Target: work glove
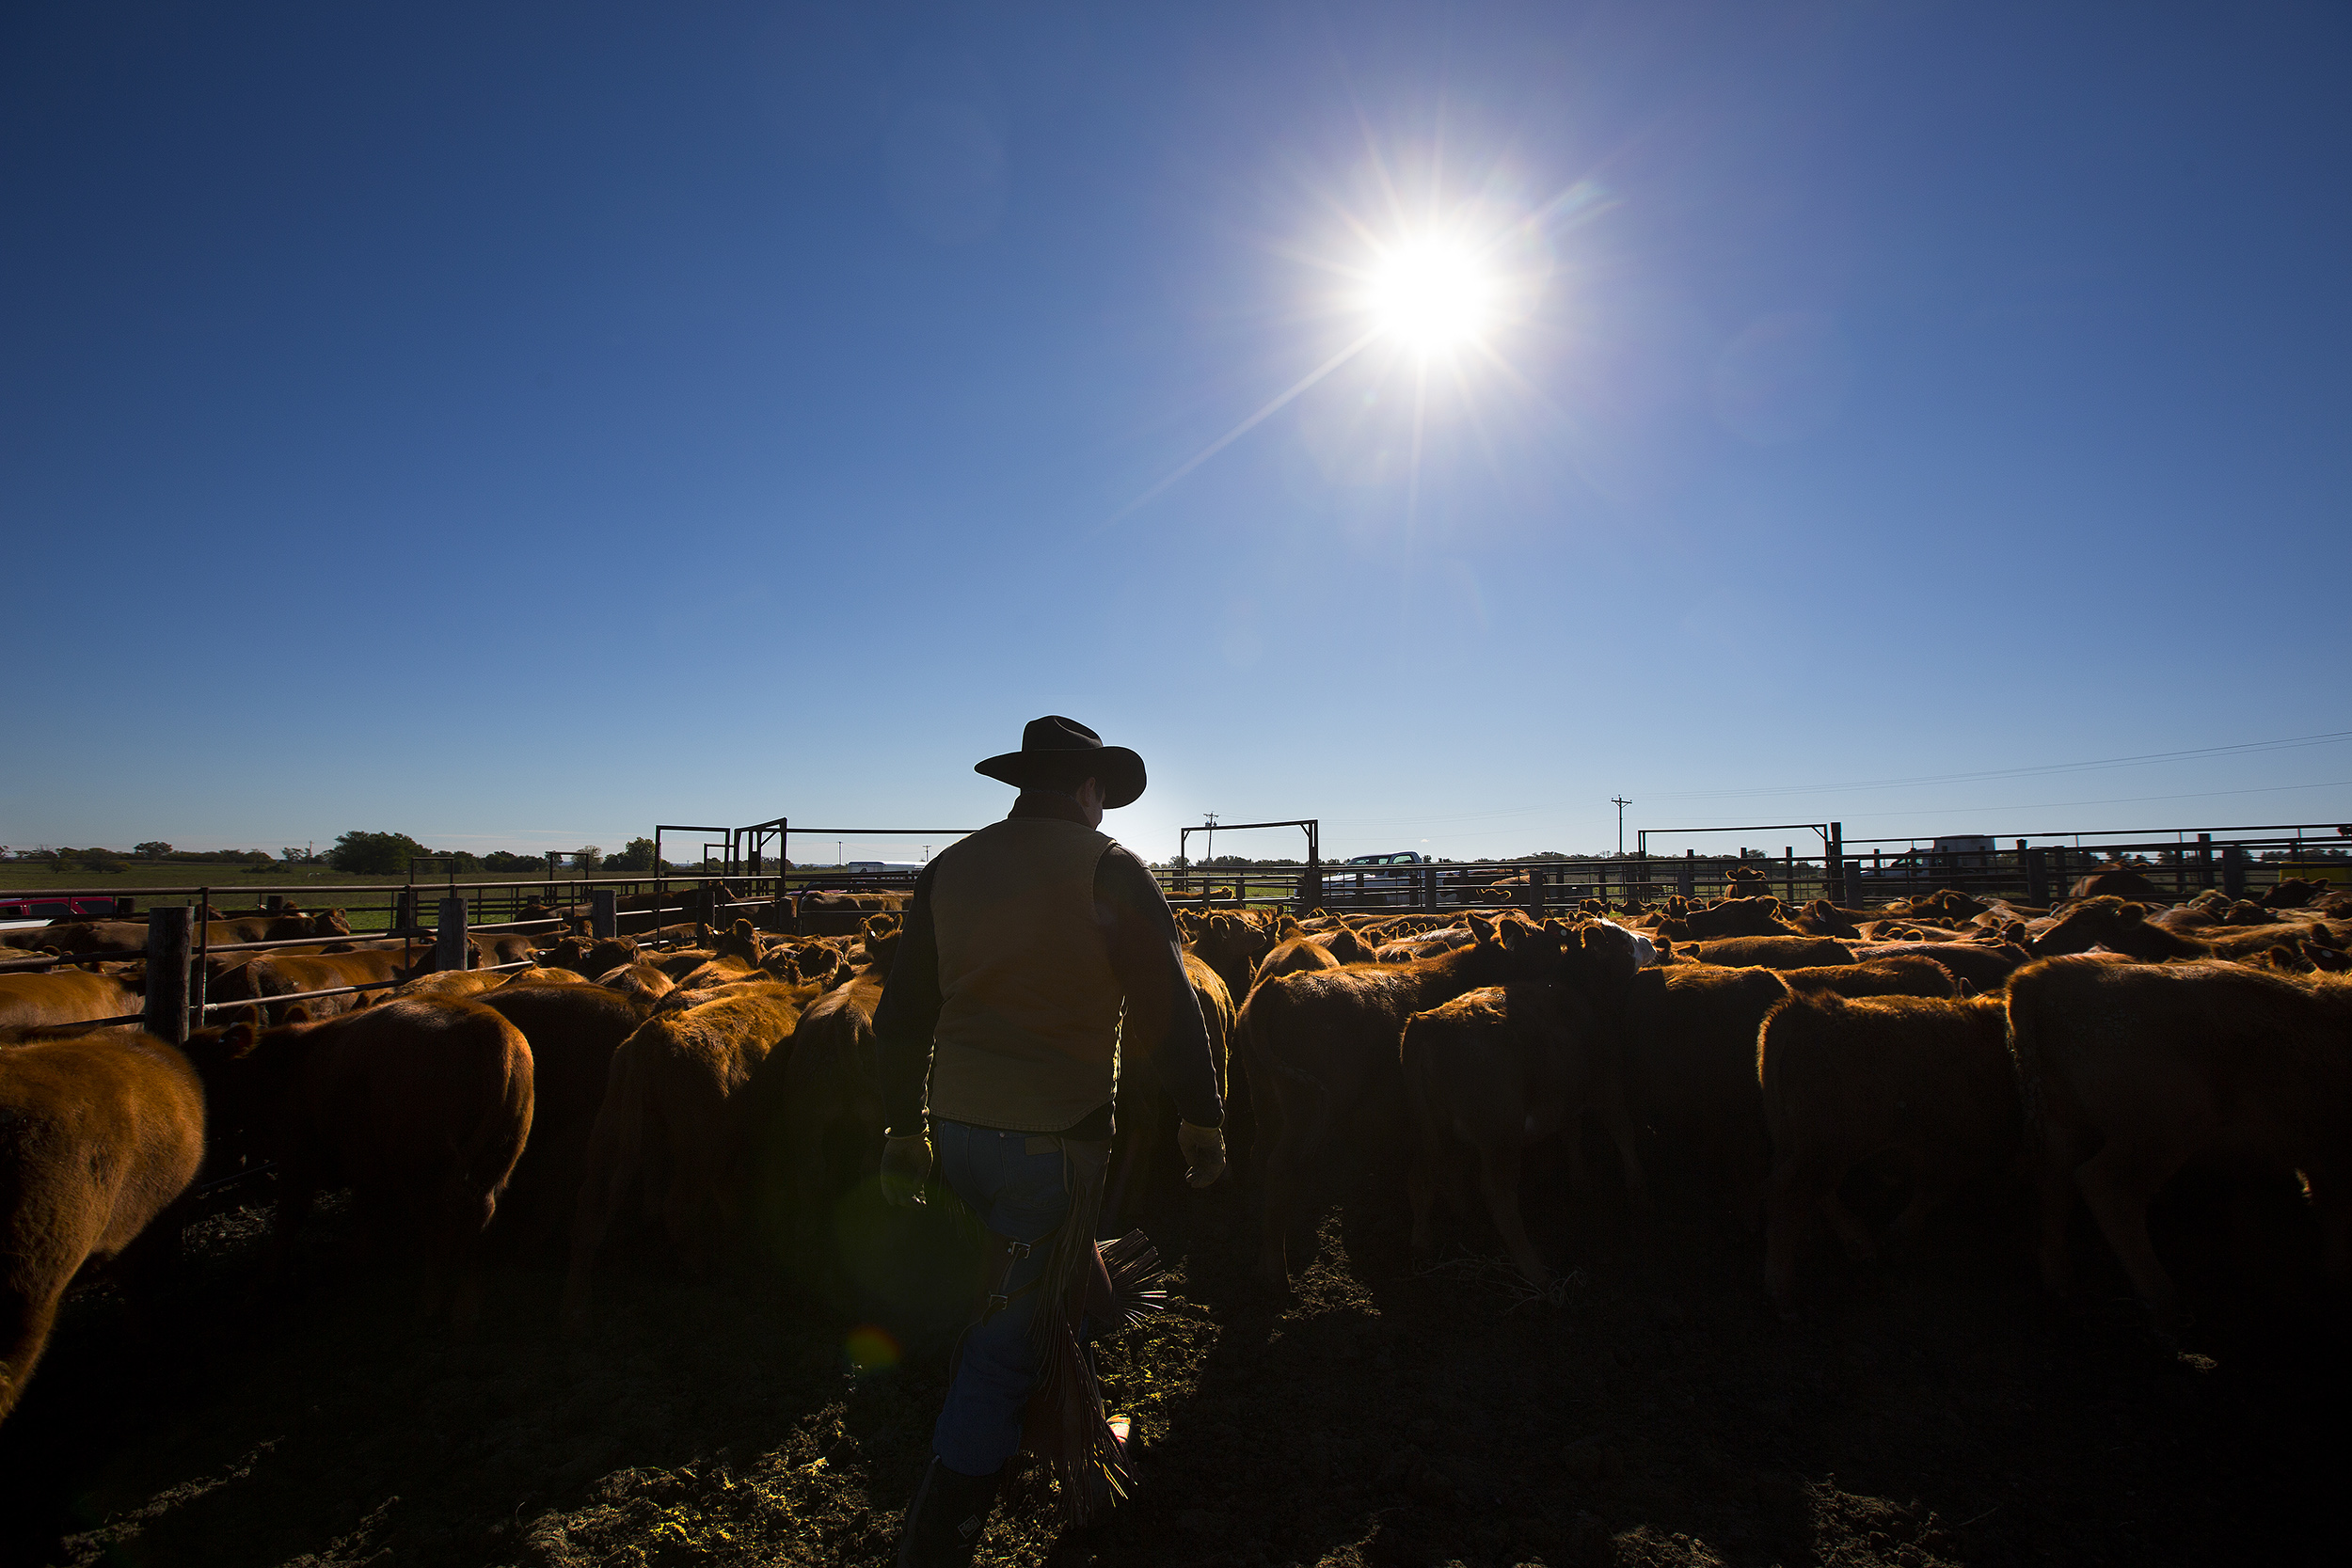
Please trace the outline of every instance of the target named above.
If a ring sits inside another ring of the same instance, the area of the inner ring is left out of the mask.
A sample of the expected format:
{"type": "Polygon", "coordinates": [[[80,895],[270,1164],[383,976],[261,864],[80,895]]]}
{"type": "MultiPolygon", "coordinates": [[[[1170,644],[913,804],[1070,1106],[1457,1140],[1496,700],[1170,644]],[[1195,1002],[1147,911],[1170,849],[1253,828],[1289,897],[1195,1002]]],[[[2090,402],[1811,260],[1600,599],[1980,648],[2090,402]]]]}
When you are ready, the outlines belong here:
{"type": "Polygon", "coordinates": [[[880,1186],[886,1202],[898,1207],[909,1207],[923,1203],[922,1192],[931,1166],[932,1150],[925,1135],[918,1133],[903,1136],[885,1136],[880,1169],[880,1186]]]}
{"type": "Polygon", "coordinates": [[[1225,1146],[1221,1130],[1181,1121],[1177,1139],[1186,1165],[1186,1181],[1195,1189],[1210,1186],[1224,1173],[1226,1166],[1225,1146]]]}

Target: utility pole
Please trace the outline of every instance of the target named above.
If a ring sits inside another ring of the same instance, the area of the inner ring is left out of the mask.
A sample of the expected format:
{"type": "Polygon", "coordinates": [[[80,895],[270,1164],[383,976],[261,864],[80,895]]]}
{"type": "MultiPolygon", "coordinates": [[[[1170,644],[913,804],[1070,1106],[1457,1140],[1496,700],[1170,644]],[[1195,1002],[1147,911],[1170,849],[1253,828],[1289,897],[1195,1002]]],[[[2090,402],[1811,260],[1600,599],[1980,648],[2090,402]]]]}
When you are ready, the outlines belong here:
{"type": "Polygon", "coordinates": [[[1623,855],[1623,816],[1625,808],[1631,802],[1624,798],[1612,798],[1612,801],[1617,808],[1617,854],[1620,859],[1623,855]]]}
{"type": "Polygon", "coordinates": [[[1214,833],[1217,814],[1214,812],[1204,813],[1205,825],[1208,831],[1207,837],[1208,852],[1204,860],[1206,863],[1214,864],[1214,833]]]}

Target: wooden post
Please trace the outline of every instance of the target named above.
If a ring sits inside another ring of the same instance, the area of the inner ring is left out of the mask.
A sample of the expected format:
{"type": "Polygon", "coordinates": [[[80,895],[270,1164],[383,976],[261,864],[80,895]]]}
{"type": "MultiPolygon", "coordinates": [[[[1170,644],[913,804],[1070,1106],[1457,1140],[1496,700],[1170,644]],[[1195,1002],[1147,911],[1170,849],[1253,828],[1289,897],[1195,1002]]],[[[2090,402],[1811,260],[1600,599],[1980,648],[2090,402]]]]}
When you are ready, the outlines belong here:
{"type": "Polygon", "coordinates": [[[436,969],[444,972],[472,968],[473,950],[467,937],[468,913],[466,900],[462,895],[450,895],[439,901],[436,948],[436,969]]]}
{"type": "Polygon", "coordinates": [[[2024,865],[2027,904],[2044,908],[2048,905],[2049,879],[2048,854],[2043,848],[2021,847],[2020,855],[2024,865]]]}
{"type": "Polygon", "coordinates": [[[1687,848],[1685,861],[1677,872],[1677,892],[1683,897],[1688,899],[1695,896],[1696,881],[1695,850],[1687,848]]]}
{"type": "Polygon", "coordinates": [[[1540,922],[1548,913],[1546,869],[1540,863],[1530,863],[1528,870],[1529,878],[1529,906],[1531,913],[1540,922]]]}
{"type": "Polygon", "coordinates": [[[2248,883],[2248,859],[2244,848],[2235,843],[2223,846],[2222,858],[2223,892],[2233,899],[2244,898],[2248,883]]]}
{"type": "Polygon", "coordinates": [[[405,887],[396,893],[392,930],[396,935],[411,932],[417,928],[414,888],[405,887]]]}
{"type": "Polygon", "coordinates": [[[184,1046],[190,1034],[189,1001],[194,910],[187,906],[167,906],[151,910],[148,926],[146,962],[145,1027],[151,1033],[173,1046],[184,1046]]]}
{"type": "Polygon", "coordinates": [[[2200,832],[2197,836],[2200,886],[2206,888],[2213,887],[2213,860],[2211,832],[2200,832]]]}
{"type": "Polygon", "coordinates": [[[590,931],[592,938],[604,939],[617,936],[617,890],[611,887],[598,887],[591,890],[590,931]]]}
{"type": "Polygon", "coordinates": [[[1425,911],[1434,914],[1438,910],[1438,871],[1434,864],[1424,867],[1422,879],[1425,911]]]}
{"type": "Polygon", "coordinates": [[[1832,822],[1829,826],[1828,840],[1825,848],[1824,870],[1824,895],[1835,905],[1846,908],[1848,891],[1842,849],[1842,822],[1832,822]]]}
{"type": "Polygon", "coordinates": [[[274,915],[281,913],[284,908],[285,901],[282,895],[267,895],[264,899],[264,910],[267,914],[274,915]]]}
{"type": "Polygon", "coordinates": [[[2051,874],[2049,890],[2055,898],[2066,896],[2072,881],[2068,861],[2068,849],[2065,845],[2050,847],[2051,874]]]}
{"type": "Polygon", "coordinates": [[[1787,904],[1793,908],[1796,904],[1793,846],[1784,846],[1784,874],[1785,896],[1787,904]]]}

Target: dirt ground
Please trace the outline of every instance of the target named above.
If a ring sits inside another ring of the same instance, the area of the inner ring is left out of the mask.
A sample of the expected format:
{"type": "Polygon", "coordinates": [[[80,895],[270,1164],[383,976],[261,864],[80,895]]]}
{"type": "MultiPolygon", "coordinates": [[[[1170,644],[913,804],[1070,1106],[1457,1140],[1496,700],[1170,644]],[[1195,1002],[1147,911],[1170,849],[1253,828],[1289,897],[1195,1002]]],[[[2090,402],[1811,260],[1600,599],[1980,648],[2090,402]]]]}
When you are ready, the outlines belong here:
{"type": "MultiPolygon", "coordinates": [[[[1168,1311],[1102,1352],[1111,1406],[1136,1418],[1140,1496],[1096,1532],[1068,1533],[1032,1498],[998,1514],[980,1560],[1021,1564],[1769,1564],[2299,1561],[2332,1556],[2345,1455],[2342,1337],[2301,1267],[2249,1263],[2303,1252],[2297,1217],[2191,1188],[2168,1203],[2163,1242],[2205,1313],[2179,1348],[2148,1336],[2094,1239],[2081,1248],[2102,1306],[2081,1316],[2044,1305],[2024,1244],[2022,1198],[1997,1195],[1940,1223],[1931,1255],[1905,1268],[1808,1259],[1804,1320],[1786,1326],[1765,1306],[1756,1238],[1687,1216],[1637,1230],[1581,1207],[1540,1216],[1569,1275],[1557,1302],[1534,1301],[1473,1252],[1423,1275],[1406,1267],[1401,1201],[1376,1194],[1326,1214],[1317,1260],[1286,1304],[1251,1290],[1249,1195],[1227,1184],[1155,1226],[1173,1261],[1168,1311]]],[[[470,1339],[421,1326],[406,1287],[350,1269],[342,1216],[322,1216],[287,1297],[258,1300],[264,1212],[247,1205],[192,1225],[186,1271],[168,1297],[140,1313],[103,1287],[76,1297],[22,1408],[0,1431],[1,1548],[8,1561],[86,1565],[883,1563],[926,1454],[943,1363],[800,1306],[758,1277],[696,1287],[621,1275],[607,1281],[585,1338],[554,1333],[554,1279],[508,1277],[470,1339]]]]}

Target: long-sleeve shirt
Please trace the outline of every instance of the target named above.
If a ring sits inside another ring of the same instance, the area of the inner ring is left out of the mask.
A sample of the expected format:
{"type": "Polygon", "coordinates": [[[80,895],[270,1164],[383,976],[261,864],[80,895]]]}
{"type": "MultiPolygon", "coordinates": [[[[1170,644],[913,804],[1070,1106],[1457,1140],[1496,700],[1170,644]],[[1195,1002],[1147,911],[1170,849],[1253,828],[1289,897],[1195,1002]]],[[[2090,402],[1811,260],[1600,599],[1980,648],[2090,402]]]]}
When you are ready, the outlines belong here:
{"type": "MultiPolygon", "coordinates": [[[[1221,1125],[1222,1108],[1204,1022],[1183,964],[1182,938],[1167,902],[1144,863],[1121,846],[1104,851],[1094,874],[1095,922],[1105,936],[1110,961],[1123,994],[1120,1043],[1120,1070],[1146,1069],[1163,1085],[1183,1119],[1202,1126],[1221,1125]]],[[[930,895],[931,871],[919,877],[896,957],[874,1017],[887,1128],[896,1135],[920,1131],[935,1027],[944,1006],[930,895]]],[[[1025,792],[1008,816],[1084,820],[1073,800],[1025,792]]],[[[1112,1105],[1108,1103],[1064,1132],[1072,1137],[1106,1138],[1112,1131],[1112,1105]]]]}

